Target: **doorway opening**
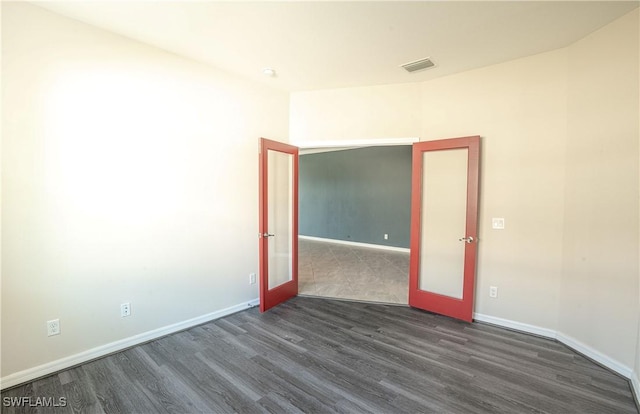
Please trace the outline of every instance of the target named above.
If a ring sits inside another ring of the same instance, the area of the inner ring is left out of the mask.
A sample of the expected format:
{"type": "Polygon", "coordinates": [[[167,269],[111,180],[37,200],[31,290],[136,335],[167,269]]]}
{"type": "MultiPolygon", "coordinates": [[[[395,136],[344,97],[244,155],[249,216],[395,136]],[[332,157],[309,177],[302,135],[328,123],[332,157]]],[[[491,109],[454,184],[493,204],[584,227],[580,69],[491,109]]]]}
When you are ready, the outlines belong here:
{"type": "MultiPolygon", "coordinates": [[[[394,195],[401,201],[397,204],[410,218],[407,232],[410,236],[408,305],[470,322],[472,318],[475,281],[480,150],[480,135],[414,143],[411,149],[411,163],[405,161],[388,170],[384,170],[390,158],[384,157],[377,163],[367,156],[359,166],[352,155],[341,153],[341,157],[355,177],[355,184],[342,177],[340,169],[326,162],[318,164],[330,179],[311,181],[307,203],[298,204],[299,147],[262,138],[260,148],[260,278],[261,312],[298,294],[298,224],[299,210],[319,210],[324,220],[310,220],[307,228],[301,225],[302,233],[320,231],[317,236],[336,236],[327,240],[335,244],[354,246],[350,234],[358,234],[358,239],[372,237],[374,242],[379,240],[379,234],[388,227],[402,235],[402,227],[384,221],[397,216],[393,210],[381,211],[376,208],[386,204],[384,199],[369,198],[380,192],[390,192],[404,187],[407,177],[389,185],[379,185],[400,170],[410,169],[411,189],[394,195]],[[383,173],[362,190],[362,171],[372,163],[374,171],[383,173]],[[337,189],[350,203],[338,205],[334,213],[326,210],[340,199],[326,189],[337,189]],[[273,228],[278,229],[281,222],[287,223],[285,234],[278,232],[281,243],[272,246],[273,228]],[[287,266],[278,267],[270,276],[271,264],[278,263],[278,257],[286,260],[287,266]],[[275,161],[275,152],[289,161],[284,168],[275,161]],[[272,216],[271,211],[289,212],[280,218],[278,214],[272,216]],[[404,207],[407,199],[411,199],[408,215],[404,207]],[[275,277],[280,281],[274,288],[269,282],[275,277]],[[379,218],[383,226],[376,227],[379,223],[370,217],[379,218]],[[350,213],[342,216],[335,212],[345,212],[350,213]],[[323,203],[317,194],[324,197],[323,203]]],[[[353,251],[338,254],[330,249],[324,260],[324,264],[341,256],[352,259],[332,270],[340,272],[345,266],[351,274],[328,274],[344,286],[331,289],[334,296],[351,289],[351,300],[371,300],[371,297],[353,297],[362,288],[368,288],[381,273],[352,271],[354,263],[374,262],[380,255],[364,257],[353,251]]],[[[307,284],[309,275],[316,281],[312,262],[306,261],[303,271],[307,284]]],[[[380,299],[392,302],[403,300],[393,296],[380,299]]],[[[319,271],[326,268],[320,260],[319,271]]],[[[389,239],[385,232],[383,240],[389,239]]]]}
{"type": "Polygon", "coordinates": [[[411,145],[419,139],[374,140],[338,146],[307,146],[300,149],[299,262],[299,294],[303,295],[408,305],[409,269],[409,252],[411,217],[411,145]]]}

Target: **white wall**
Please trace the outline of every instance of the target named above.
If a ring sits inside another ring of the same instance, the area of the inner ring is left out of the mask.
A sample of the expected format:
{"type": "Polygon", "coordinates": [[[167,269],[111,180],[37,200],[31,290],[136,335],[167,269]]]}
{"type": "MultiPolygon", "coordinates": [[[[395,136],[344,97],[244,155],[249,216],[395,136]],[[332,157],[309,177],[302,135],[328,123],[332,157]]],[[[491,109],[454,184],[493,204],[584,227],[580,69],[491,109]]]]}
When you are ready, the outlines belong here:
{"type": "MultiPolygon", "coordinates": [[[[638,304],[638,201],[639,197],[638,168],[638,14],[636,10],[570,47],[414,85],[392,85],[378,87],[292,93],[290,133],[294,142],[340,139],[366,125],[372,130],[379,128],[388,137],[412,135],[416,123],[403,120],[420,118],[420,139],[427,140],[480,134],[482,138],[479,253],[475,313],[509,320],[550,335],[556,333],[628,375],[635,363],[638,304]],[[410,105],[397,98],[391,101],[384,116],[366,116],[358,105],[369,106],[366,96],[376,94],[381,87],[387,97],[411,96],[410,105]],[[506,229],[500,231],[491,229],[491,217],[505,217],[506,229]],[[489,285],[499,286],[499,299],[488,299],[489,285]],[[332,111],[331,102],[351,102],[332,111]],[[421,98],[417,108],[413,93],[418,90],[421,98]],[[322,131],[322,138],[313,131],[322,131]]],[[[348,138],[369,138],[372,132],[365,135],[348,138]]]]}
{"type": "Polygon", "coordinates": [[[288,94],[247,83],[200,64],[57,15],[28,4],[2,2],[2,81],[3,85],[2,152],[2,377],[118,340],[249,301],[258,297],[257,285],[248,285],[248,273],[258,271],[257,150],[260,135],[285,141],[288,131],[288,94]],[[59,317],[62,334],[47,338],[45,321],[59,317]],[[132,317],[120,318],[120,303],[131,302],[132,317]]]}
{"type": "Polygon", "coordinates": [[[635,360],[638,310],[639,252],[638,214],[639,184],[638,176],[639,120],[640,113],[638,71],[638,12],[635,11],[568,47],[568,130],[567,141],[563,273],[561,288],[560,331],[566,335],[587,344],[628,367],[633,367],[635,360]]]}

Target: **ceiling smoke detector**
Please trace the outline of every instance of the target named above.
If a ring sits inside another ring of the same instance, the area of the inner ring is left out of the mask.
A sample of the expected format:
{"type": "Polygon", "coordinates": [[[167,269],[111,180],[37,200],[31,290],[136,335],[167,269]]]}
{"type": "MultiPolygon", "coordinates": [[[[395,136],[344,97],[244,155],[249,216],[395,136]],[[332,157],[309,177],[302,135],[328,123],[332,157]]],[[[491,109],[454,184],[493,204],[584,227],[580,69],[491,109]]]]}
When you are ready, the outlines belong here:
{"type": "Polygon", "coordinates": [[[267,67],[266,67],[262,69],[263,76],[264,75],[268,77],[275,77],[276,73],[276,72],[273,68],[267,67]]]}
{"type": "Polygon", "coordinates": [[[435,63],[428,57],[423,59],[422,59],[401,65],[407,72],[411,73],[435,67],[435,63]]]}

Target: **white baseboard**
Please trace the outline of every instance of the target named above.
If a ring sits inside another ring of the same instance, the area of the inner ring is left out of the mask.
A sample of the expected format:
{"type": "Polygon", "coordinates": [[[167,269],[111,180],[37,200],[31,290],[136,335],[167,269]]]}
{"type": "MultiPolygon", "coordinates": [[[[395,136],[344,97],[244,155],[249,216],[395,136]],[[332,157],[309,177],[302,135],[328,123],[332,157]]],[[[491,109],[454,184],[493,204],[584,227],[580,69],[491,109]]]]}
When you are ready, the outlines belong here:
{"type": "Polygon", "coordinates": [[[474,319],[481,322],[484,322],[499,326],[556,340],[570,348],[632,381],[635,381],[635,391],[637,396],[639,387],[637,378],[633,377],[632,369],[627,366],[581,342],[569,336],[557,331],[506,319],[475,313],[474,314],[474,319]]]}
{"type": "Polygon", "coordinates": [[[640,408],[640,372],[634,372],[631,378],[632,391],[634,392],[636,401],[636,403],[640,408]]]}
{"type": "Polygon", "coordinates": [[[621,375],[631,380],[632,378],[632,369],[629,367],[600,352],[577,340],[576,339],[559,332],[557,334],[557,340],[576,351],[595,361],[621,375]]]}
{"type": "Polygon", "coordinates": [[[259,299],[253,299],[253,300],[187,320],[139,334],[134,336],[113,342],[66,357],[31,368],[8,375],[4,377],[0,378],[0,389],[4,389],[48,375],[71,367],[92,360],[168,335],[177,332],[235,313],[259,304],[259,299]]]}
{"type": "Polygon", "coordinates": [[[475,320],[522,332],[532,334],[551,339],[556,339],[556,331],[549,329],[501,318],[477,313],[474,313],[473,318],[475,320]]]}
{"type": "Polygon", "coordinates": [[[364,247],[392,251],[408,253],[410,252],[410,248],[405,248],[373,244],[357,242],[340,240],[335,239],[323,238],[310,236],[298,235],[299,239],[330,243],[354,246],[359,247],[364,247]]]}

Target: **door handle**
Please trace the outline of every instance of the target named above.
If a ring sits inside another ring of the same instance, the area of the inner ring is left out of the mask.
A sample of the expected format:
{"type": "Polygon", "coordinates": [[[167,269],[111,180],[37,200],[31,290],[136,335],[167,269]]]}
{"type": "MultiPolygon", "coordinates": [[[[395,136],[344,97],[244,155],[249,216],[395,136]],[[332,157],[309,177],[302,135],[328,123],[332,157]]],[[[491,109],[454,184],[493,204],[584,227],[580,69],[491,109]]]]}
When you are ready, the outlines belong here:
{"type": "Polygon", "coordinates": [[[468,237],[460,238],[459,241],[463,241],[467,243],[472,243],[476,240],[471,236],[468,237]]]}
{"type": "Polygon", "coordinates": [[[275,234],[271,234],[266,232],[262,234],[262,237],[266,238],[271,237],[275,237],[275,234]]]}

